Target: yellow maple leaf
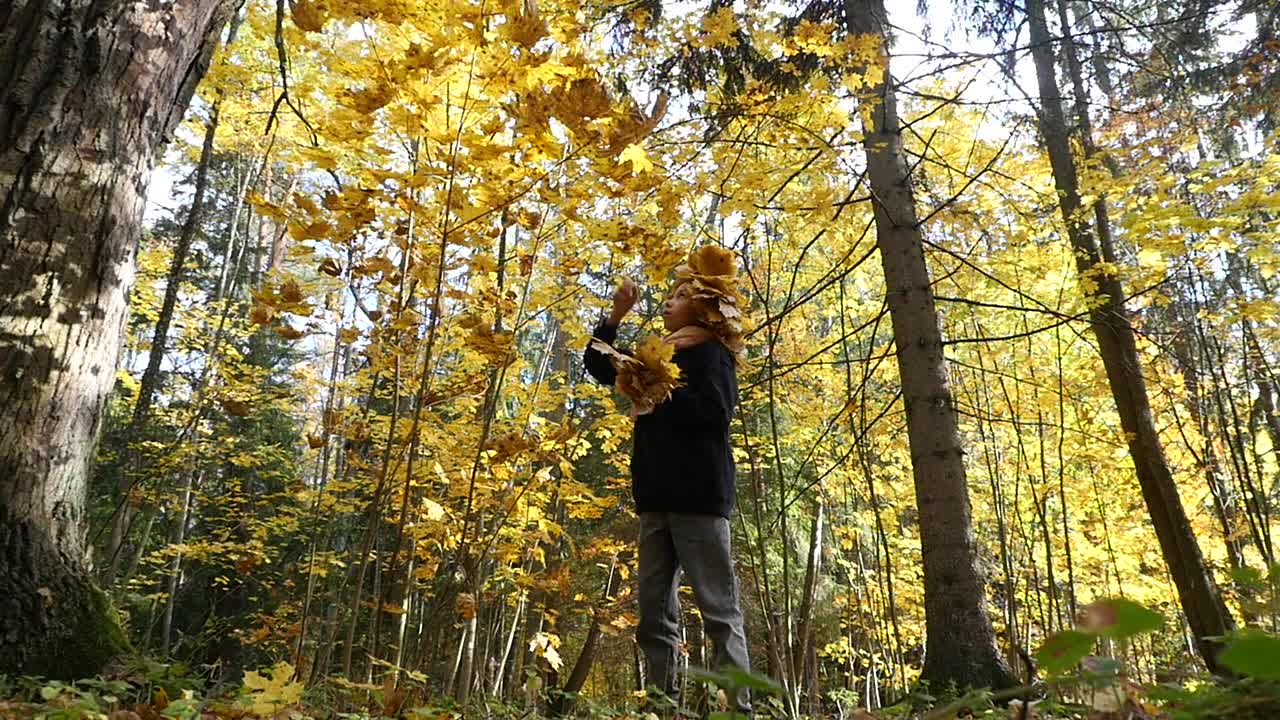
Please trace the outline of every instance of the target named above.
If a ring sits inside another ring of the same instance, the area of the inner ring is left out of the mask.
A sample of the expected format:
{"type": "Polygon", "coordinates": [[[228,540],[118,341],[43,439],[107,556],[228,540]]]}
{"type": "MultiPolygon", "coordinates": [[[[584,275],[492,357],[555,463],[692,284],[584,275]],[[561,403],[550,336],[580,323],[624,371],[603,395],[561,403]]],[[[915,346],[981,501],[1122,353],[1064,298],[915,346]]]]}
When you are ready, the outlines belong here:
{"type": "Polygon", "coordinates": [[[513,41],[527,50],[532,49],[539,41],[548,36],[548,29],[545,22],[541,17],[536,0],[525,0],[521,5],[519,11],[508,16],[506,31],[513,41]]]}
{"type": "Polygon", "coordinates": [[[739,24],[732,7],[725,6],[707,15],[702,19],[701,25],[702,35],[693,39],[693,44],[705,49],[721,46],[732,48],[738,46],[738,41],[735,35],[739,24]]]}
{"type": "Polygon", "coordinates": [[[558,671],[563,666],[563,660],[558,652],[558,648],[560,644],[560,639],[558,635],[552,633],[538,632],[530,643],[530,650],[545,660],[554,669],[558,671]]]}
{"type": "Polygon", "coordinates": [[[593,342],[591,346],[610,358],[618,372],[615,385],[617,390],[632,400],[636,414],[646,414],[669,397],[680,381],[680,369],[672,360],[675,347],[654,336],[650,336],[638,345],[633,355],[627,355],[600,341],[593,342]]]}
{"type": "Polygon", "coordinates": [[[619,163],[630,162],[632,166],[632,174],[637,175],[653,169],[653,163],[649,160],[643,147],[639,143],[634,143],[627,146],[619,156],[619,163]]]}
{"type": "Polygon", "coordinates": [[[281,661],[269,670],[269,676],[265,677],[257,671],[245,672],[244,687],[249,693],[244,701],[248,706],[249,712],[259,717],[269,717],[278,713],[281,709],[296,704],[300,701],[303,690],[302,684],[293,681],[295,671],[293,666],[286,662],[281,661]]]}
{"type": "Polygon", "coordinates": [[[429,520],[441,520],[445,518],[446,512],[443,506],[436,502],[428,498],[423,500],[424,513],[429,520]]]}
{"type": "Polygon", "coordinates": [[[278,204],[273,203],[256,191],[251,191],[245,194],[245,200],[249,203],[261,214],[277,220],[286,220],[289,216],[287,211],[278,204]]]}
{"type": "Polygon", "coordinates": [[[525,69],[524,82],[527,89],[535,88],[541,85],[559,85],[576,75],[578,71],[574,68],[553,60],[547,60],[525,69]]]}
{"type": "Polygon", "coordinates": [[[295,340],[300,339],[307,334],[305,330],[300,330],[288,325],[280,325],[273,328],[276,334],[285,339],[290,340],[295,340]]]}
{"type": "Polygon", "coordinates": [[[792,38],[799,50],[813,54],[819,57],[833,57],[837,49],[832,45],[833,28],[828,25],[824,25],[807,20],[803,20],[796,26],[792,38]]]}

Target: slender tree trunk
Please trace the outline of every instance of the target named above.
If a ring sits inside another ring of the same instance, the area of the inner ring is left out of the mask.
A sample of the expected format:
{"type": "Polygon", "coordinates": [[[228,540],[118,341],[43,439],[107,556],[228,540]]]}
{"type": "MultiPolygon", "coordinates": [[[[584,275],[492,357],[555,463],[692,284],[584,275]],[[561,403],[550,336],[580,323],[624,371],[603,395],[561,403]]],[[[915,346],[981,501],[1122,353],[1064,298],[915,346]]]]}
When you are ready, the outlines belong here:
{"type": "MultiPolygon", "coordinates": [[[[1234,571],[1245,567],[1244,546],[1234,530],[1238,521],[1235,502],[1231,495],[1229,483],[1224,480],[1224,471],[1216,450],[1212,428],[1204,408],[1203,392],[1200,386],[1200,376],[1192,347],[1193,337],[1188,337],[1183,333],[1173,341],[1172,353],[1183,380],[1191,422],[1205,442],[1196,455],[1213,499],[1215,515],[1221,527],[1229,564],[1234,571]]],[[[1193,312],[1189,312],[1188,323],[1198,323],[1193,312]]]]}
{"type": "Polygon", "coordinates": [[[524,617],[525,607],[529,593],[525,591],[520,593],[517,603],[512,614],[512,622],[505,641],[502,655],[494,675],[494,681],[492,689],[492,696],[496,699],[505,699],[509,684],[505,682],[508,664],[511,658],[513,647],[524,617]]]}
{"type": "Polygon", "coordinates": [[[459,662],[455,680],[456,684],[456,695],[459,706],[465,708],[469,700],[473,682],[473,663],[475,656],[478,609],[477,613],[467,620],[465,626],[465,631],[460,648],[459,662]]]}
{"type": "MultiPolygon", "coordinates": [[[[1018,628],[1017,583],[1010,546],[1007,518],[1008,509],[1001,469],[1002,461],[997,431],[993,419],[995,414],[989,385],[983,376],[988,372],[983,353],[980,349],[975,352],[979,370],[974,380],[974,406],[984,409],[987,420],[977,424],[978,435],[983,448],[983,455],[989,482],[999,547],[1002,575],[1001,590],[1003,597],[1003,608],[1006,642],[1005,657],[1012,667],[1021,644],[1018,639],[1018,628]],[[981,398],[977,396],[981,387],[981,398]]],[[[975,319],[973,323],[976,336],[982,336],[982,327],[975,319]]]]}
{"type": "MultiPolygon", "coordinates": [[[[537,601],[531,593],[530,599],[527,604],[527,611],[523,624],[523,631],[520,643],[515,649],[516,654],[512,662],[511,683],[513,691],[526,686],[525,676],[526,668],[532,657],[530,642],[542,628],[545,618],[545,603],[537,601]]],[[[550,593],[544,590],[538,590],[538,595],[544,598],[550,593]]],[[[449,695],[447,689],[444,694],[449,695]]]]}
{"type": "MultiPolygon", "coordinates": [[[[180,550],[174,552],[170,565],[170,574],[167,580],[167,590],[161,634],[161,653],[164,658],[169,656],[172,637],[172,625],[177,593],[181,585],[182,565],[182,554],[180,550]]],[[[171,541],[174,546],[180,546],[184,542],[186,528],[188,521],[193,483],[193,473],[187,473],[179,507],[171,537],[171,541]]]]}
{"type": "Polygon", "coordinates": [[[1259,394],[1258,407],[1260,418],[1266,429],[1271,442],[1272,454],[1280,453],[1280,414],[1277,410],[1275,396],[1280,390],[1275,383],[1261,378],[1256,381],[1257,390],[1259,394]]]}
{"type": "Polygon", "coordinates": [[[0,6],[0,83],[5,99],[0,118],[0,383],[0,404],[6,415],[0,426],[0,672],[68,677],[92,674],[127,646],[106,596],[90,583],[87,567],[84,506],[88,479],[105,401],[114,380],[147,185],[156,152],[181,118],[233,6],[229,0],[147,3],[18,0],[0,6]]]}
{"type": "Polygon", "coordinates": [[[804,667],[798,667],[803,663],[807,665],[813,638],[813,623],[812,618],[821,570],[823,529],[825,517],[825,502],[820,496],[816,501],[810,535],[810,540],[799,617],[798,644],[793,656],[797,665],[793,674],[798,680],[807,676],[804,667]]]}
{"type": "MultiPolygon", "coordinates": [[[[269,248],[266,262],[265,273],[269,273],[283,264],[286,247],[284,240],[287,228],[284,224],[278,223],[268,215],[261,215],[258,224],[258,242],[269,248]]],[[[272,168],[269,164],[264,170],[263,187],[263,193],[268,201],[272,200],[274,173],[272,168]]],[[[287,201],[297,185],[297,175],[290,175],[286,186],[278,198],[280,202],[287,201]]]]}
{"type": "Polygon", "coordinates": [[[135,576],[145,554],[156,518],[156,513],[153,508],[144,513],[146,517],[139,537],[139,541],[135,546],[130,563],[124,570],[123,578],[125,582],[135,576]]]}
{"type": "Polygon", "coordinates": [[[1207,356],[1205,365],[1209,368],[1213,386],[1212,397],[1219,428],[1234,471],[1233,475],[1240,488],[1238,495],[1241,499],[1250,537],[1263,559],[1264,566],[1269,566],[1272,561],[1269,527],[1263,489],[1254,480],[1247,447],[1250,443],[1245,433],[1238,406],[1231,390],[1232,384],[1225,371],[1224,364],[1228,362],[1229,355],[1216,338],[1201,332],[1201,339],[1207,356]]]}
{"type": "MultiPolygon", "coordinates": [[[[589,674],[597,652],[599,640],[602,634],[599,617],[593,618],[581,651],[560,693],[551,702],[551,714],[556,717],[567,716],[572,710],[576,694],[581,691],[589,674]]],[[[619,559],[615,557],[610,566],[602,604],[610,602],[616,590],[620,576],[616,568],[619,559]]]]}
{"type": "Polygon", "coordinates": [[[1063,381],[1063,370],[1062,365],[1063,353],[1061,341],[1060,328],[1054,330],[1055,338],[1055,354],[1058,404],[1058,420],[1056,450],[1058,490],[1061,507],[1064,550],[1067,572],[1068,612],[1068,620],[1073,622],[1078,613],[1072,539],[1070,506],[1067,499],[1065,478],[1066,474],[1066,457],[1064,449],[1066,432],[1065,391],[1063,381]]]}
{"type": "Polygon", "coordinates": [[[940,327],[923,250],[923,238],[912,192],[909,170],[904,157],[893,82],[888,69],[887,20],[883,0],[845,0],[846,22],[850,33],[878,35],[886,44],[881,53],[882,80],[872,85],[866,99],[876,105],[862,112],[869,181],[872,189],[877,232],[906,412],[922,547],[927,643],[923,678],[939,688],[952,681],[961,686],[1002,688],[1014,685],[1015,679],[996,647],[994,630],[987,609],[985,578],[979,565],[957,417],[945,362],[940,327]]]}
{"type": "Polygon", "coordinates": [[[206,127],[200,158],[196,168],[191,206],[175,244],[161,307],[154,331],[147,364],[140,381],[138,395],[125,437],[130,446],[126,452],[128,459],[123,465],[119,481],[120,500],[113,521],[108,551],[109,565],[103,581],[108,587],[113,584],[117,575],[132,518],[133,506],[128,497],[138,479],[142,477],[141,454],[133,445],[140,440],[149,417],[151,406],[159,386],[160,370],[167,347],[168,336],[184,272],[187,257],[201,219],[208,182],[208,175],[218,123],[219,103],[214,103],[206,127]]]}
{"type": "MultiPolygon", "coordinates": [[[[339,313],[334,335],[334,345],[331,355],[331,363],[323,417],[320,453],[320,466],[318,474],[316,496],[311,509],[313,519],[318,517],[322,500],[325,495],[329,474],[330,455],[334,444],[338,445],[338,456],[335,460],[335,474],[340,473],[339,463],[343,446],[342,442],[335,443],[329,418],[341,410],[343,402],[338,393],[339,372],[346,369],[350,360],[350,345],[346,346],[345,350],[340,338],[340,332],[346,318],[345,304],[340,301],[339,313]]],[[[333,532],[333,523],[324,523],[325,530],[320,537],[313,537],[309,549],[307,568],[307,582],[300,614],[298,638],[295,650],[295,662],[300,663],[304,655],[311,606],[315,591],[316,575],[314,571],[316,553],[319,547],[327,548],[333,532]]]]}
{"type": "Polygon", "coordinates": [[[1116,275],[1098,269],[1101,262],[1113,263],[1105,206],[1100,199],[1094,209],[1102,250],[1087,222],[1082,219],[1082,201],[1056,74],[1044,0],[1028,0],[1026,7],[1030,23],[1030,39],[1040,95],[1039,121],[1060,198],[1060,210],[1076,257],[1078,273],[1096,285],[1101,304],[1092,304],[1090,318],[1144,498],[1158,539],[1196,642],[1197,649],[1211,671],[1218,672],[1217,657],[1222,642],[1212,639],[1225,635],[1234,625],[1204,560],[1179,496],[1153,420],[1134,333],[1124,303],[1124,292],[1116,275]]]}

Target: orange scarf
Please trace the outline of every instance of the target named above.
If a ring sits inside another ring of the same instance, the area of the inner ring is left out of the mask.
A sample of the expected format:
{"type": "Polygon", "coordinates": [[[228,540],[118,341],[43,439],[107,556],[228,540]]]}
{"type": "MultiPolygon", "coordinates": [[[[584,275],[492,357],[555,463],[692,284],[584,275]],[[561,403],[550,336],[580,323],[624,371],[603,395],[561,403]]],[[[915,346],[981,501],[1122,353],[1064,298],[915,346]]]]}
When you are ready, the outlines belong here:
{"type": "Polygon", "coordinates": [[[699,325],[688,325],[664,337],[663,341],[674,346],[678,350],[690,348],[715,338],[711,331],[699,325]]]}

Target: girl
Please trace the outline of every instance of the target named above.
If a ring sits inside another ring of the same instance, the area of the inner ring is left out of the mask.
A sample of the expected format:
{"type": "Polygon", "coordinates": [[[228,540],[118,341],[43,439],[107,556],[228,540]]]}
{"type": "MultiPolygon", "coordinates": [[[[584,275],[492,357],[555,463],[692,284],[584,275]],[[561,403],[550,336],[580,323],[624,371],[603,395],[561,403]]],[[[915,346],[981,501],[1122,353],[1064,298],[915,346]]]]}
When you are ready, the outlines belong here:
{"type": "MultiPolygon", "coordinates": [[[[662,359],[637,360],[612,348],[620,323],[636,302],[637,288],[625,279],[614,294],[612,314],[596,330],[584,357],[587,370],[600,384],[615,385],[632,397],[635,423],[631,464],[633,500],[640,519],[638,587],[639,621],[636,637],[647,663],[650,683],[675,699],[678,642],[678,569],[687,576],[715,649],[715,666],[730,664],[747,671],[751,669],[731,549],[729,519],[735,504],[735,471],[728,432],[738,399],[736,360],[742,348],[741,299],[734,286],[733,255],[717,247],[705,247],[691,255],[689,264],[677,268],[677,281],[663,307],[663,321],[680,385],[653,388],[652,378],[674,375],[653,366],[662,359]]],[[[749,712],[749,698],[745,688],[734,699],[738,711],[749,712]]]]}

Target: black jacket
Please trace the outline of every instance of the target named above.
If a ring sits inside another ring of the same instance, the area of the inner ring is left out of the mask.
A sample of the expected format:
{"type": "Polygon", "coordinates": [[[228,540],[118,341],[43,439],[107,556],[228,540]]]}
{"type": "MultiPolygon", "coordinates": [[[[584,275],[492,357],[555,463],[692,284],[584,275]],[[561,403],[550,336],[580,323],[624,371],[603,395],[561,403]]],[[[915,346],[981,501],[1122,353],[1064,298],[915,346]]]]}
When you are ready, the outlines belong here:
{"type": "MultiPolygon", "coordinates": [[[[636,418],[631,461],[632,492],[637,512],[673,512],[707,514],[730,517],[735,504],[735,469],[729,441],[729,427],[735,412],[738,396],[735,360],[724,344],[712,340],[675,352],[673,360],[681,369],[681,385],[651,413],[636,418]]],[[[586,369],[601,384],[613,386],[618,375],[608,357],[588,346],[584,359],[586,369]]],[[[594,337],[612,345],[618,328],[603,323],[594,331],[594,337]]]]}

